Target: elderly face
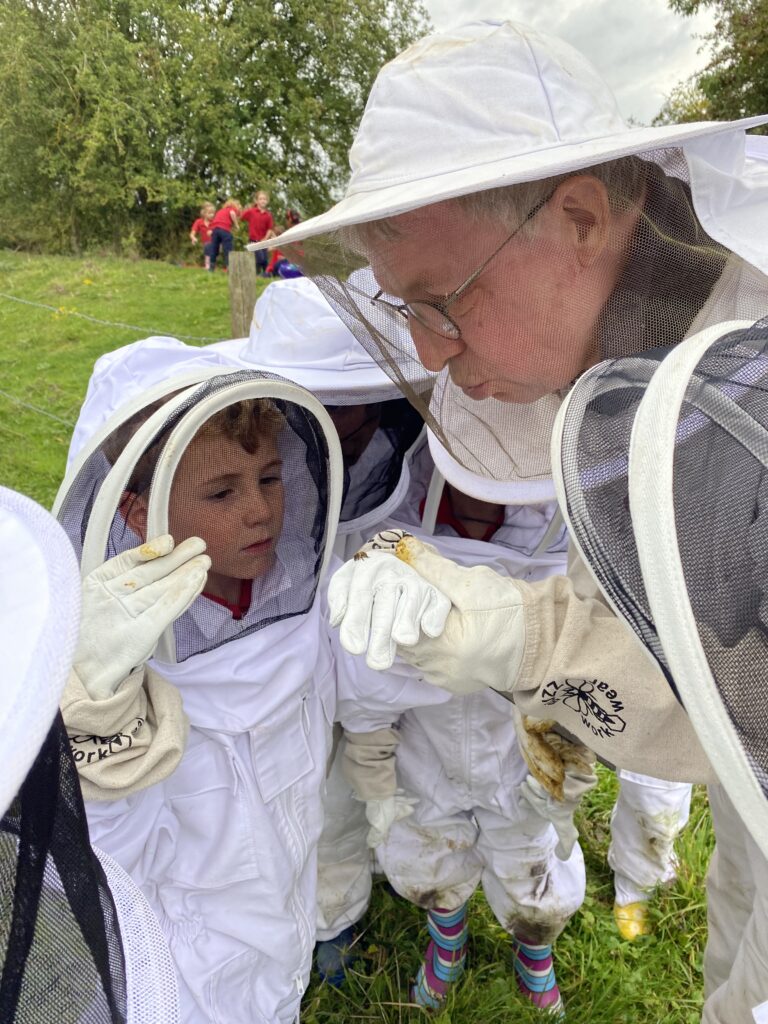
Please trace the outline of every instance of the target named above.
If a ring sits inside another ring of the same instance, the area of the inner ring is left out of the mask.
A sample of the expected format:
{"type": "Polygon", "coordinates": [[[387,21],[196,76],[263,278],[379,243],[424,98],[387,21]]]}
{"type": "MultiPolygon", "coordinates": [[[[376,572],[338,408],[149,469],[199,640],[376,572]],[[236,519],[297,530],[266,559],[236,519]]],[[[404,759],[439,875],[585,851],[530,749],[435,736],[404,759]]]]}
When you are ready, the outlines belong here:
{"type": "MultiPolygon", "coordinates": [[[[598,359],[596,322],[622,265],[619,231],[610,224],[605,190],[589,175],[569,179],[531,220],[532,233],[520,233],[502,248],[478,278],[447,310],[462,334],[458,340],[441,337],[410,318],[409,327],[420,359],[426,368],[437,372],[447,365],[453,382],[475,400],[491,397],[510,402],[530,402],[567,386],[573,378],[598,359]]],[[[493,221],[472,219],[456,202],[447,201],[396,218],[397,237],[371,256],[372,267],[380,287],[407,302],[421,299],[440,301],[463,283],[511,233],[511,229],[493,221]]]]}

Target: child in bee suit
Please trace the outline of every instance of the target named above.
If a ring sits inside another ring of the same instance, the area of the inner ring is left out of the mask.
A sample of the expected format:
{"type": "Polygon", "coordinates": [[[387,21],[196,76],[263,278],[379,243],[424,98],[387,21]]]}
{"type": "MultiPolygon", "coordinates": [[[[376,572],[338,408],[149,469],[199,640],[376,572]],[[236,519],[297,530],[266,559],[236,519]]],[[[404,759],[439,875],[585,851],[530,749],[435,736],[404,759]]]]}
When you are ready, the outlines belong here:
{"type": "MultiPolygon", "coordinates": [[[[649,932],[648,905],[655,886],[671,884],[678,871],[673,842],[687,823],[690,808],[691,784],[672,782],[621,769],[616,772],[619,780],[619,793],[611,815],[611,840],[607,859],[613,871],[615,895],[614,916],[620,934],[629,941],[649,932]]],[[[477,482],[463,476],[463,471],[430,431],[430,449],[435,457],[437,477],[429,492],[416,481],[409,492],[409,507],[401,506],[396,515],[405,523],[413,523],[412,511],[417,507],[422,511],[426,528],[434,527],[436,535],[469,536],[476,538],[491,537],[493,543],[515,548],[522,553],[561,552],[561,564],[557,571],[564,571],[567,546],[566,532],[560,516],[553,513],[553,504],[509,505],[504,509],[497,503],[481,502],[462,493],[461,483],[477,491],[477,482]],[[443,491],[441,469],[448,480],[459,481],[456,488],[447,483],[443,491]],[[547,521],[550,525],[550,536],[544,534],[547,521]]],[[[486,480],[481,492],[487,497],[495,492],[494,485],[486,480]]],[[[541,487],[541,481],[532,481],[528,489],[541,487]]],[[[477,564],[489,564],[480,558],[477,564]]],[[[497,570],[506,573],[503,564],[497,570]]]]}
{"type": "Polygon", "coordinates": [[[296,1019],[309,974],[315,930],[316,854],[322,821],[322,795],[334,707],[336,671],[317,590],[331,552],[340,499],[341,461],[333,427],[319,403],[299,386],[251,371],[223,372],[223,361],[169,339],[153,338],[106,356],[108,373],[97,365],[77,436],[89,439],[75,456],[57,500],[57,512],[81,558],[84,600],[100,625],[81,643],[62,706],[87,803],[92,835],[138,882],[158,916],[176,962],[184,1024],[214,1022],[288,1024],[296,1019]]]}
{"type": "MultiPolygon", "coordinates": [[[[531,743],[511,704],[489,689],[431,706],[403,706],[398,700],[389,708],[374,708],[363,694],[340,700],[339,713],[347,733],[346,760],[348,773],[361,798],[388,785],[392,794],[399,789],[414,803],[414,813],[395,820],[378,838],[377,859],[396,891],[426,910],[430,941],[412,991],[414,1001],[436,1009],[465,968],[468,931],[467,901],[480,883],[499,923],[512,935],[517,984],[522,994],[543,1010],[559,1015],[564,1011],[552,960],[552,943],[584,899],[585,869],[572,818],[578,799],[596,783],[591,752],[574,746],[567,776],[559,781],[561,802],[553,814],[553,800],[530,774],[518,742],[531,743]],[[388,756],[384,755],[387,732],[392,737],[388,756]]],[[[564,527],[557,513],[552,482],[491,487],[460,468],[430,432],[429,446],[439,470],[422,506],[429,541],[462,565],[485,565],[517,578],[538,579],[563,570],[567,545],[564,527]]],[[[403,530],[384,530],[372,543],[379,548],[397,542],[403,530]]]]}
{"type": "MultiPolygon", "coordinates": [[[[431,465],[421,418],[343,324],[314,283],[305,278],[273,283],[257,300],[248,338],[216,343],[209,349],[239,365],[282,375],[309,389],[324,405],[338,431],[344,467],[343,496],[334,554],[349,558],[410,493],[412,461],[431,465]]],[[[317,966],[320,977],[338,986],[344,982],[345,968],[354,957],[356,929],[369,904],[372,878],[372,857],[366,838],[369,828],[363,804],[356,799],[342,772],[342,745],[337,744],[324,795],[324,826],[318,849],[319,874],[318,885],[317,966]]]]}

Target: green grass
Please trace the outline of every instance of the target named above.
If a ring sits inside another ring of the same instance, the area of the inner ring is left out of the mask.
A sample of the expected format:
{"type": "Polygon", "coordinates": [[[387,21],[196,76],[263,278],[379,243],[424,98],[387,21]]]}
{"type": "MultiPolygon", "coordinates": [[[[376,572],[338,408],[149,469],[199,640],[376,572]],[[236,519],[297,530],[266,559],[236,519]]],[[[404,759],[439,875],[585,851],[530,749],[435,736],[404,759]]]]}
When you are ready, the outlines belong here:
{"type": "MultiPolygon", "coordinates": [[[[151,333],[184,334],[225,337],[230,333],[226,275],[165,264],[109,258],[76,259],[35,257],[0,251],[0,292],[56,307],[56,313],[0,298],[0,481],[50,506],[63,474],[69,438],[95,359],[102,353],[151,333]],[[138,325],[147,330],[135,331],[94,324],[66,313],[73,310],[106,320],[138,325]]],[[[630,946],[619,938],[612,921],[612,877],[606,863],[610,811],[615,795],[615,778],[602,771],[600,785],[589,797],[580,822],[588,873],[588,895],[582,910],[572,920],[556,946],[556,965],[571,1024],[690,1024],[699,1022],[702,984],[701,965],[706,929],[703,879],[713,839],[703,791],[696,794],[690,824],[679,841],[680,877],[673,887],[657,895],[653,903],[654,934],[630,946]]],[[[362,958],[342,992],[314,983],[305,996],[302,1019],[307,1024],[428,1021],[443,1024],[542,1024],[542,1019],[517,996],[507,935],[496,923],[481,894],[474,896],[471,919],[471,967],[439,1014],[428,1014],[408,1003],[408,988],[427,943],[424,913],[391,896],[378,882],[360,946],[362,958]]]]}
{"type": "Polygon", "coordinates": [[[50,506],[63,476],[69,440],[95,359],[105,352],[151,334],[194,335],[217,339],[231,336],[227,281],[224,273],[208,274],[196,267],[180,267],[160,262],[122,260],[111,257],[76,258],[31,256],[0,250],[0,291],[15,298],[54,307],[54,311],[0,298],[0,481],[50,506]],[[138,326],[139,330],[93,323],[72,313],[85,314],[101,320],[138,326]]]}
{"type": "MultiPolygon", "coordinates": [[[[616,792],[616,779],[609,771],[600,768],[600,785],[586,800],[579,824],[588,877],[587,899],[556,943],[555,958],[558,979],[566,1004],[568,1022],[576,1024],[699,1024],[702,1001],[702,959],[706,934],[706,912],[703,879],[713,843],[705,792],[697,786],[689,825],[678,841],[681,870],[675,886],[657,893],[651,904],[654,934],[630,944],[620,938],[612,920],[613,884],[606,857],[609,840],[609,819],[616,792]]],[[[302,1013],[303,1024],[340,1024],[348,1022],[433,1022],[437,1024],[543,1024],[543,1017],[521,1000],[515,984],[508,936],[497,923],[480,892],[473,897],[470,919],[470,966],[461,983],[456,985],[440,1013],[429,1013],[409,1002],[408,988],[428,942],[424,912],[391,895],[379,879],[360,942],[361,958],[341,991],[314,982],[305,997],[302,1013]]]]}

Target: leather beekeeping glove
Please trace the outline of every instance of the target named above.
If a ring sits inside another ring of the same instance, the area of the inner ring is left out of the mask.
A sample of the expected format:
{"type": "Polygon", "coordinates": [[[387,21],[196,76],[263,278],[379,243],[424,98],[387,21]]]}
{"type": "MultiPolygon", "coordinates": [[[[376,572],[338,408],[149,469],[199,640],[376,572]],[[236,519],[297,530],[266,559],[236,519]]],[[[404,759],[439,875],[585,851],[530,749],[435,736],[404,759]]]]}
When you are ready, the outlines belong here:
{"type": "Polygon", "coordinates": [[[92,700],[103,700],[112,696],[122,681],[151,656],[163,631],[181,615],[202,591],[211,562],[205,552],[205,542],[199,538],[189,538],[175,548],[172,536],[164,535],[113,557],[83,579],[80,635],[73,668],[92,700]]]}
{"type": "Polygon", "coordinates": [[[503,691],[512,691],[522,661],[526,638],[524,606],[522,594],[515,581],[484,567],[463,568],[440,555],[432,546],[406,534],[396,546],[396,557],[449,599],[451,606],[442,631],[438,637],[421,636],[410,646],[400,643],[397,652],[404,661],[417,668],[427,680],[458,694],[466,694],[489,687],[503,691]]]}
{"type": "Polygon", "coordinates": [[[595,755],[589,748],[562,735],[554,721],[534,718],[523,714],[513,704],[510,709],[517,734],[518,743],[529,770],[548,793],[558,800],[564,799],[563,785],[567,771],[589,774],[593,771],[595,755]]]}
{"type": "Polygon", "coordinates": [[[554,826],[558,836],[556,855],[562,860],[568,859],[578,838],[578,831],[574,822],[574,814],[584,794],[594,787],[598,781],[594,770],[585,772],[575,770],[566,772],[563,784],[563,798],[559,800],[552,796],[537,779],[530,775],[524,780],[520,787],[521,795],[534,811],[554,826]]]}
{"type": "Polygon", "coordinates": [[[344,775],[352,787],[357,798],[366,803],[365,814],[370,827],[367,837],[367,845],[372,848],[384,841],[393,823],[412,814],[416,799],[408,797],[397,787],[396,772],[396,748],[400,740],[395,729],[388,727],[365,733],[355,733],[346,731],[342,765],[344,775]]]}
{"type": "Polygon", "coordinates": [[[436,637],[442,632],[451,602],[431,583],[426,581],[401,561],[392,557],[395,546],[403,536],[403,531],[386,531],[367,544],[331,578],[328,591],[331,626],[340,626],[340,641],[345,650],[354,655],[366,654],[366,663],[374,670],[386,670],[392,666],[399,645],[410,647],[418,643],[421,636],[436,637]],[[380,538],[396,538],[395,543],[382,543],[380,538]]]}
{"type": "Polygon", "coordinates": [[[370,826],[367,836],[367,844],[370,848],[374,848],[381,844],[386,839],[391,827],[395,822],[411,815],[418,800],[414,797],[407,797],[403,791],[398,789],[394,795],[382,799],[366,801],[365,811],[367,820],[370,826]]]}
{"type": "Polygon", "coordinates": [[[584,794],[597,784],[594,753],[582,744],[573,742],[553,731],[554,723],[536,719],[521,714],[516,708],[512,708],[513,719],[522,753],[531,773],[521,785],[521,796],[540,817],[552,823],[558,835],[556,854],[560,859],[567,860],[579,836],[574,823],[574,814],[584,794]]]}

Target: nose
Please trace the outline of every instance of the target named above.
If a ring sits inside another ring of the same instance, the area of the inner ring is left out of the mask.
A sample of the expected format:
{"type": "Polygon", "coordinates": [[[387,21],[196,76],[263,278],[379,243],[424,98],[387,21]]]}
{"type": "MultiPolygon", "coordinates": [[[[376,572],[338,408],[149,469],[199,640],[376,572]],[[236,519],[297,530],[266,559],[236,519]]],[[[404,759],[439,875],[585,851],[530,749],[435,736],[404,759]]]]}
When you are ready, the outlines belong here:
{"type": "Polygon", "coordinates": [[[432,372],[440,372],[450,359],[459,354],[464,347],[462,341],[444,337],[428,329],[413,318],[409,318],[409,325],[410,333],[420,361],[426,369],[432,372]]]}
{"type": "Polygon", "coordinates": [[[246,526],[254,526],[270,521],[272,514],[272,508],[263,488],[255,481],[246,493],[241,512],[243,521],[246,526]]]}

